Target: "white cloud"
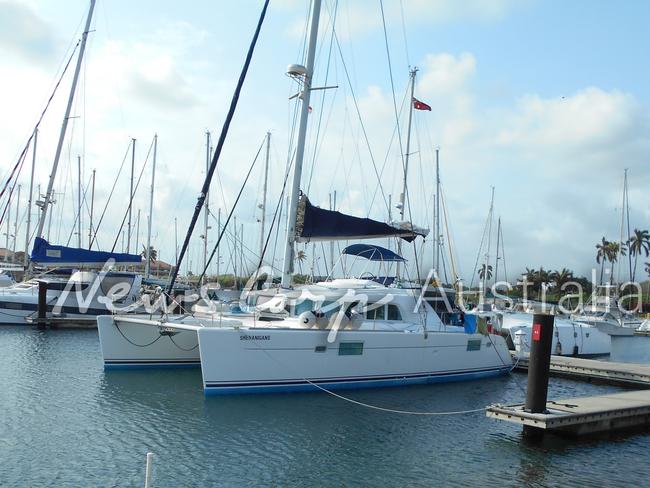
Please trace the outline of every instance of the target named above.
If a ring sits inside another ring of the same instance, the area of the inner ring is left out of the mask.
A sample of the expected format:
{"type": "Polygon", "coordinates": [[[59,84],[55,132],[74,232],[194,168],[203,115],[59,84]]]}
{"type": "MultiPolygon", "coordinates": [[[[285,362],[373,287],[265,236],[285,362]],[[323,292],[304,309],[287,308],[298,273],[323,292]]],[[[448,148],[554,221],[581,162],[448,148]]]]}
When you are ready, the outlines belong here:
{"type": "Polygon", "coordinates": [[[0,52],[20,58],[43,63],[51,61],[50,56],[54,53],[58,40],[54,34],[52,27],[43,19],[33,7],[24,3],[10,0],[1,0],[0,5],[0,52]]]}

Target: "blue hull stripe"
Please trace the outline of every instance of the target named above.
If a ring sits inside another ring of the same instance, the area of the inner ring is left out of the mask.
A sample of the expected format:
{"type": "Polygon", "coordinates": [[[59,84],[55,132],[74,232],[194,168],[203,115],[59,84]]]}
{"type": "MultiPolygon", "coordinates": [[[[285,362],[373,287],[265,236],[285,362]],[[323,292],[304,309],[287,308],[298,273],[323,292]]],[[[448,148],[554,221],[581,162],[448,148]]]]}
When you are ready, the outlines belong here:
{"type": "Polygon", "coordinates": [[[157,359],[152,360],[104,360],[104,370],[133,369],[160,368],[189,368],[200,367],[200,359],[173,360],[157,359]]]}
{"type": "MultiPolygon", "coordinates": [[[[329,390],[342,389],[356,389],[429,384],[471,380],[501,375],[510,371],[511,367],[492,368],[477,370],[423,374],[408,376],[369,377],[369,378],[360,377],[345,379],[336,379],[316,380],[311,382],[329,390]]],[[[291,381],[269,382],[261,383],[227,384],[209,383],[204,385],[204,391],[206,395],[253,394],[260,393],[276,393],[310,391],[319,391],[317,387],[302,380],[291,381]]]]}

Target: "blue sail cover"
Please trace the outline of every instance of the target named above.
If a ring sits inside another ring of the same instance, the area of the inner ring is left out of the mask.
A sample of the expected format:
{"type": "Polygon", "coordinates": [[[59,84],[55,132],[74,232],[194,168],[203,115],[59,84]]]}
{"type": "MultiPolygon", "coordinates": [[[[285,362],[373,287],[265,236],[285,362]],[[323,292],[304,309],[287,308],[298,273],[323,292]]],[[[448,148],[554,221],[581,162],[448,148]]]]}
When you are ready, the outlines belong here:
{"type": "Polygon", "coordinates": [[[32,262],[44,265],[62,266],[66,265],[89,266],[102,266],[110,259],[115,260],[115,264],[140,264],[142,260],[141,256],[132,254],[97,251],[61,246],[51,245],[44,239],[37,237],[34,242],[34,246],[32,250],[31,257],[32,262]]]}
{"type": "Polygon", "coordinates": [[[367,259],[371,261],[398,262],[403,262],[406,260],[397,254],[390,250],[376,245],[360,244],[354,244],[346,247],[341,253],[344,254],[359,256],[367,259]]]}
{"type": "Polygon", "coordinates": [[[428,232],[419,229],[393,226],[386,223],[370,219],[346,215],[337,211],[326,210],[312,205],[304,193],[300,198],[297,214],[296,231],[296,239],[301,242],[320,240],[335,240],[366,239],[388,237],[400,237],[409,242],[413,241],[418,235],[425,236],[428,232]]]}

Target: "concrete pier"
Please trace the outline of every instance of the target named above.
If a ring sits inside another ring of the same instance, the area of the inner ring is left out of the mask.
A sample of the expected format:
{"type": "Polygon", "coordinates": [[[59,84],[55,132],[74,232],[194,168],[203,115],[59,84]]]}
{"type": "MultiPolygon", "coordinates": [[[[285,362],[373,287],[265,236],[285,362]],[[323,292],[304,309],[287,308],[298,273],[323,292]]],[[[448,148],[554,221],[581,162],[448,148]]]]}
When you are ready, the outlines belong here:
{"type": "Polygon", "coordinates": [[[500,405],[492,405],[487,408],[486,413],[487,417],[493,418],[562,435],[578,436],[627,429],[635,427],[650,425],[650,390],[641,390],[595,396],[563,399],[547,402],[547,410],[542,413],[532,413],[524,411],[524,404],[500,405]]]}

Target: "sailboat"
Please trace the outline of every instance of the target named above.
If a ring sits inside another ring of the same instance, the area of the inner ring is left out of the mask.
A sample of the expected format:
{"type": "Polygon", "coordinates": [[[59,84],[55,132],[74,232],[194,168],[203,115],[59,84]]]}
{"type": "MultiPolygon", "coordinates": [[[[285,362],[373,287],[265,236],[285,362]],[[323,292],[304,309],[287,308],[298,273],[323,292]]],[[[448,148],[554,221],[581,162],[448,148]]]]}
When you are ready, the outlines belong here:
{"type": "MultiPolygon", "coordinates": [[[[205,394],[226,394],[410,385],[481,378],[507,373],[513,365],[503,337],[494,334],[466,333],[462,327],[445,325],[430,305],[411,289],[390,287],[370,279],[340,279],[315,284],[302,289],[291,286],[294,243],[301,240],[367,238],[395,236],[408,240],[414,239],[423,232],[411,225],[392,225],[314,207],[300,191],[300,184],[321,2],[313,0],[306,66],[290,65],[290,74],[302,82],[300,125],[290,194],[282,280],[273,303],[266,305],[264,313],[244,314],[238,317],[217,313],[207,316],[165,317],[161,320],[151,317],[98,317],[98,326],[105,368],[150,365],[201,365],[205,394]]],[[[197,203],[195,218],[201,210],[197,203]]],[[[203,188],[209,183],[210,171],[203,188]]]]}
{"type": "MultiPolygon", "coordinates": [[[[111,313],[115,308],[128,308],[136,304],[139,298],[141,277],[134,273],[116,272],[106,269],[100,271],[92,270],[75,271],[67,278],[58,278],[52,275],[2,288],[0,292],[0,324],[23,325],[28,323],[28,319],[35,318],[38,307],[38,296],[39,282],[46,285],[45,304],[48,312],[65,319],[94,318],[98,315],[111,313]]],[[[112,253],[62,246],[52,245],[42,237],[50,205],[52,205],[53,187],[62,150],[81,68],[96,0],[91,0],[79,47],[79,52],[47,189],[42,201],[36,202],[41,210],[32,252],[30,268],[35,264],[50,268],[67,267],[104,268],[107,263],[114,265],[132,265],[141,263],[141,256],[122,253],[112,253]]],[[[34,152],[36,141],[38,125],[34,132],[34,152]]],[[[28,222],[26,247],[29,241],[29,220],[28,222]]],[[[32,185],[30,183],[30,204],[32,185]]]]}

